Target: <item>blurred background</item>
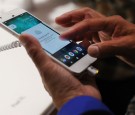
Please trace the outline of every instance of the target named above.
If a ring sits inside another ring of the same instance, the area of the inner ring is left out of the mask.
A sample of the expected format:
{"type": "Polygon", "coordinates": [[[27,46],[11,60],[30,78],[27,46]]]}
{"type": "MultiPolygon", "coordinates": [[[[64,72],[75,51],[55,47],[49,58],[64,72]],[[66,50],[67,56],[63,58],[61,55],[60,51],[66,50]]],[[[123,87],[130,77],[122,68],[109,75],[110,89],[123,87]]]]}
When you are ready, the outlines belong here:
{"type": "MultiPolygon", "coordinates": [[[[90,7],[107,16],[116,15],[120,15],[130,22],[135,23],[135,0],[0,0],[0,14],[6,12],[15,8],[23,8],[27,10],[38,17],[39,18],[47,23],[57,30],[57,31],[61,33],[62,32],[66,30],[55,23],[55,18],[60,15],[66,12],[76,9],[84,7],[90,7]]],[[[115,57],[108,57],[108,58],[97,60],[93,65],[98,68],[100,72],[96,79],[103,98],[103,102],[107,105],[108,105],[111,110],[117,115],[123,115],[126,111],[129,102],[135,93],[135,85],[134,80],[135,72],[134,68],[131,67],[117,58],[115,57]]],[[[8,35],[8,37],[4,37],[0,38],[0,45],[7,43],[10,41],[13,41],[13,39],[11,40],[8,35]]],[[[48,111],[48,109],[46,106],[44,115],[47,115],[46,111],[48,111]]],[[[53,115],[57,114],[56,113],[56,109],[52,114],[53,115]]]]}
{"type": "Polygon", "coordinates": [[[88,6],[98,11],[107,16],[116,15],[120,15],[129,21],[135,23],[135,13],[134,15],[135,9],[135,0],[73,0],[78,3],[87,4],[87,6],[88,6]]]}

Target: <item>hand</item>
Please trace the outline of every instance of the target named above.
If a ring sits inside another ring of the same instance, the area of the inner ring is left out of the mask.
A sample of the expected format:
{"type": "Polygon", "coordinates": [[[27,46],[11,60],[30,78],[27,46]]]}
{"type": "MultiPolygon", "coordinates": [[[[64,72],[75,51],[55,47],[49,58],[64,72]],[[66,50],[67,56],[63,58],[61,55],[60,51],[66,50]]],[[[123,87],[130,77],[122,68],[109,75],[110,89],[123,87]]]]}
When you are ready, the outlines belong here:
{"type": "Polygon", "coordinates": [[[27,35],[21,35],[20,38],[19,38],[22,43],[26,49],[29,55],[35,64],[42,78],[43,83],[46,89],[50,95],[51,95],[54,102],[54,103],[58,109],[60,109],[62,105],[71,99],[77,96],[85,95],[88,96],[92,96],[98,99],[102,99],[101,98],[100,94],[96,87],[96,85],[94,80],[93,78],[90,82],[92,83],[88,83],[91,85],[84,85],[78,80],[72,74],[62,67],[56,63],[46,55],[45,51],[42,48],[39,43],[34,37],[27,35]]]}
{"type": "MultiPolygon", "coordinates": [[[[81,8],[83,9],[75,10],[71,11],[60,16],[56,18],[56,23],[57,23],[62,26],[65,27],[71,27],[76,24],[84,20],[89,19],[94,19],[105,18],[105,16],[97,12],[92,9],[88,8],[81,8]]],[[[84,33],[83,34],[74,36],[75,37],[71,39],[75,41],[75,42],[80,41],[82,41],[81,44],[82,45],[87,48],[91,43],[90,44],[90,40],[92,42],[100,42],[100,40],[106,40],[110,39],[110,36],[109,36],[103,32],[94,32],[88,31],[84,33]]]]}
{"type": "MultiPolygon", "coordinates": [[[[135,38],[135,25],[128,22],[121,17],[120,16],[104,17],[100,16],[99,18],[90,18],[84,19],[72,25],[70,29],[62,34],[61,33],[61,38],[69,38],[76,39],[77,36],[81,36],[85,33],[90,32],[88,33],[102,32],[107,35],[111,37],[109,39],[105,39],[107,38],[106,36],[104,40],[103,37],[96,38],[94,41],[96,43],[90,46],[89,45],[88,51],[91,56],[99,58],[100,57],[104,57],[114,55],[122,56],[120,57],[125,60],[131,65],[135,67],[135,38]],[[96,42],[99,41],[101,42],[96,42]]],[[[72,13],[71,11],[71,14],[65,14],[57,18],[56,21],[57,22],[62,25],[61,22],[62,24],[61,20],[64,18],[62,17],[70,17],[72,13]]],[[[90,41],[91,39],[92,38],[87,39],[90,41]]],[[[64,19],[67,21],[68,24],[68,20],[64,19]]],[[[89,12],[91,12],[90,9],[89,12]]],[[[92,13],[93,15],[93,10],[92,13]]],[[[73,18],[72,19],[73,21],[73,18]]],[[[70,20],[69,21],[70,23],[70,20]]]]}

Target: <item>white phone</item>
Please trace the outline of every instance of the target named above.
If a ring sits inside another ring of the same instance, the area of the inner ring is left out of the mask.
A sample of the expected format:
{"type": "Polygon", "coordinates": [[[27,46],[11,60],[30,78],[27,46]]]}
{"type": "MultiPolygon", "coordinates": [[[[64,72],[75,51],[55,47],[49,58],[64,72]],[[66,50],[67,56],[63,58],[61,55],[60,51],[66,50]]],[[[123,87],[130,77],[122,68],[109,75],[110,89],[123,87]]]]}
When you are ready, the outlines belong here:
{"type": "Polygon", "coordinates": [[[97,59],[92,57],[87,54],[87,50],[84,47],[69,40],[61,40],[59,37],[60,34],[43,22],[28,12],[22,9],[15,9],[13,10],[8,12],[0,16],[0,23],[4,29],[5,29],[9,32],[17,37],[19,37],[20,34],[29,34],[34,36],[40,43],[42,47],[49,56],[57,62],[63,66],[70,71],[74,73],[79,74],[85,70],[89,65],[93,63],[93,62],[97,59]]]}

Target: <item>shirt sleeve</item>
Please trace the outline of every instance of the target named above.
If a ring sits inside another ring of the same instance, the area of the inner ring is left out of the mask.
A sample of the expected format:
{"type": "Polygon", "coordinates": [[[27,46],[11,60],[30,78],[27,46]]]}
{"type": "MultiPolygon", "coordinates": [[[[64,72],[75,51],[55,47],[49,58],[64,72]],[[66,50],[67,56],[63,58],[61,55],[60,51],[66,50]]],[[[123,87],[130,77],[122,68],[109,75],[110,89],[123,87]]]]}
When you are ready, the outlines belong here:
{"type": "Polygon", "coordinates": [[[88,96],[79,96],[77,97],[76,97],[72,99],[65,104],[63,106],[58,113],[58,115],[84,115],[82,114],[88,115],[87,113],[91,114],[89,115],[94,115],[102,113],[102,115],[113,115],[113,113],[99,100],[95,98],[88,96]]]}

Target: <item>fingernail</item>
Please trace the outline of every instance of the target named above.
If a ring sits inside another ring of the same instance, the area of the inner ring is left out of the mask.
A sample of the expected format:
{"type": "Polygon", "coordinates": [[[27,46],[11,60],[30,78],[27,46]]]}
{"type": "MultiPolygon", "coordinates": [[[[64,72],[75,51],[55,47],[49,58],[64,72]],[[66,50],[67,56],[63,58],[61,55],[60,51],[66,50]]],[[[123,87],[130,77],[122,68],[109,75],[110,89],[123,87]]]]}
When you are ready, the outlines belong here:
{"type": "Polygon", "coordinates": [[[99,47],[95,45],[91,45],[90,47],[89,45],[88,52],[89,54],[94,57],[98,57],[99,55],[99,47]]]}

